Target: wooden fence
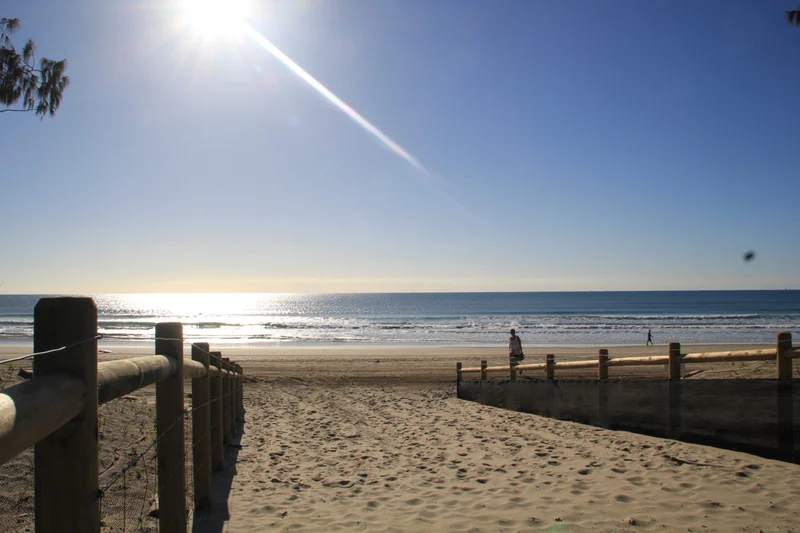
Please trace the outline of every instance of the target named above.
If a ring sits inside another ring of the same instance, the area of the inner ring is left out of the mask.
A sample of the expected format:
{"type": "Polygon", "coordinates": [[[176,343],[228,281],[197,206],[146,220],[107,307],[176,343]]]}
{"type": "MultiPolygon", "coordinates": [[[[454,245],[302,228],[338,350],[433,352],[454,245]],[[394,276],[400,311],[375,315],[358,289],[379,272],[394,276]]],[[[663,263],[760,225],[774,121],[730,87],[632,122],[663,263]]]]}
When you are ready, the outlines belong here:
{"type": "Polygon", "coordinates": [[[157,485],[159,531],[163,533],[187,532],[184,415],[184,379],[192,379],[192,442],[195,509],[211,505],[211,470],[223,466],[224,446],[230,442],[238,422],[243,420],[243,375],[241,366],[221,357],[220,352],[209,352],[208,343],[193,343],[190,359],[184,359],[182,324],[162,323],[156,325],[155,355],[98,363],[97,307],[91,298],[61,297],[40,299],[34,310],[34,379],[0,391],[0,466],[29,447],[34,445],[35,531],[41,533],[76,531],[93,533],[100,531],[100,498],[98,463],[98,406],[155,383],[156,387],[157,485]]]}
{"type": "Polygon", "coordinates": [[[458,382],[462,381],[464,374],[478,373],[480,381],[487,381],[489,373],[508,373],[511,380],[516,380],[518,371],[544,371],[542,376],[548,380],[554,380],[557,369],[581,369],[598,368],[598,380],[607,380],[609,367],[640,366],[666,366],[668,380],[681,380],[681,367],[686,364],[749,361],[776,361],[777,379],[786,380],[792,378],[792,360],[800,357],[800,350],[792,348],[792,333],[782,332],[777,335],[776,349],[681,354],[680,342],[669,343],[668,355],[616,358],[610,359],[608,349],[600,349],[597,360],[555,362],[555,354],[547,354],[545,363],[520,364],[512,360],[508,365],[488,367],[485,360],[481,361],[481,366],[465,368],[458,362],[456,368],[458,382]]]}

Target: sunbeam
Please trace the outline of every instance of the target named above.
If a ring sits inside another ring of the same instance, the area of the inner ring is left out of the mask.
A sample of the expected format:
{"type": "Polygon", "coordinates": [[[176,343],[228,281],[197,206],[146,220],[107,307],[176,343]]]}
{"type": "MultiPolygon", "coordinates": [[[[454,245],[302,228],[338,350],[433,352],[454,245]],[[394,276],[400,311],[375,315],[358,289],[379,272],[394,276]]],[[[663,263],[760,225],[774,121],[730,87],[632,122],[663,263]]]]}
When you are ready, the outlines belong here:
{"type": "Polygon", "coordinates": [[[242,23],[242,30],[259,45],[272,55],[293,72],[302,79],[354,121],[379,140],[394,153],[405,160],[417,169],[430,176],[431,174],[421,163],[401,146],[386,135],[332,92],[286,55],[261,34],[246,23],[242,23]]]}

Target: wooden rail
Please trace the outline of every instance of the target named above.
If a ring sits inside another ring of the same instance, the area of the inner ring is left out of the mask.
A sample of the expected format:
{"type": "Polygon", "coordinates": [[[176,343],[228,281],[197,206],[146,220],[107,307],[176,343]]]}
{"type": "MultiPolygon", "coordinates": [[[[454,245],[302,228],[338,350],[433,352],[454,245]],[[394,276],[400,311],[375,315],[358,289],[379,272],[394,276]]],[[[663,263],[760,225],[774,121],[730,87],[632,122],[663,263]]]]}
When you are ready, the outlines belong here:
{"type": "Polygon", "coordinates": [[[671,380],[679,380],[681,376],[681,366],[687,364],[725,362],[756,361],[776,361],[777,379],[792,379],[792,360],[800,357],[800,349],[792,348],[792,338],[790,333],[782,332],[777,335],[776,349],[716,352],[680,354],[680,343],[670,343],[668,355],[609,358],[607,349],[600,349],[597,360],[570,361],[556,362],[554,354],[548,354],[545,363],[518,364],[514,361],[502,366],[488,366],[486,361],[481,361],[480,367],[463,367],[461,362],[457,363],[457,381],[461,381],[464,374],[478,373],[481,381],[488,380],[488,373],[508,373],[511,379],[515,379],[519,371],[545,371],[545,378],[551,380],[555,379],[555,370],[598,368],[598,379],[608,379],[608,367],[645,366],[667,366],[667,377],[671,380]]]}
{"type": "Polygon", "coordinates": [[[87,393],[85,383],[78,378],[66,374],[47,376],[24,382],[4,390],[0,392],[0,465],[6,462],[61,427],[80,413],[84,406],[87,393]]]}
{"type": "Polygon", "coordinates": [[[184,358],[182,327],[179,323],[157,324],[156,329],[156,355],[97,363],[97,310],[92,298],[41,298],[34,311],[34,353],[68,346],[64,350],[33,356],[34,379],[0,391],[0,466],[29,447],[34,445],[35,509],[35,532],[54,533],[68,530],[95,533],[100,532],[97,424],[97,407],[148,385],[156,384],[156,405],[159,529],[163,533],[186,532],[187,526],[184,426],[184,378],[192,380],[192,426],[195,508],[211,505],[211,470],[223,464],[222,444],[231,440],[236,421],[243,421],[243,373],[240,365],[222,360],[220,352],[210,352],[206,343],[192,345],[192,359],[184,358]],[[224,393],[218,382],[225,382],[224,393]],[[211,415],[218,408],[219,417],[211,415]]]}

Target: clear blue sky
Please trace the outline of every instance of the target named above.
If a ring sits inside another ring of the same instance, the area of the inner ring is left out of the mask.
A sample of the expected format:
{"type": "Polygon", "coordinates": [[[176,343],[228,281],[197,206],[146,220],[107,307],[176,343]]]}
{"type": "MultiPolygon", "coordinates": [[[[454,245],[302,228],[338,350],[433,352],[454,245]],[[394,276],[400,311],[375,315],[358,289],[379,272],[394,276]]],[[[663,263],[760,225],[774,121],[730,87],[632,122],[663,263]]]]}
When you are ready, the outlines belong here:
{"type": "Polygon", "coordinates": [[[787,25],[783,13],[797,2],[709,1],[639,1],[435,0],[258,0],[250,25],[429,170],[421,171],[364,129],[248,36],[223,34],[205,40],[194,27],[178,24],[183,14],[173,0],[36,0],[3,5],[0,15],[22,19],[16,42],[33,37],[42,56],[68,59],[72,83],[55,118],[42,121],[30,114],[0,113],[0,228],[0,293],[245,291],[296,292],[800,288],[800,162],[800,29],[787,25]],[[755,261],[744,263],[742,253],[755,249],[755,261]]]}

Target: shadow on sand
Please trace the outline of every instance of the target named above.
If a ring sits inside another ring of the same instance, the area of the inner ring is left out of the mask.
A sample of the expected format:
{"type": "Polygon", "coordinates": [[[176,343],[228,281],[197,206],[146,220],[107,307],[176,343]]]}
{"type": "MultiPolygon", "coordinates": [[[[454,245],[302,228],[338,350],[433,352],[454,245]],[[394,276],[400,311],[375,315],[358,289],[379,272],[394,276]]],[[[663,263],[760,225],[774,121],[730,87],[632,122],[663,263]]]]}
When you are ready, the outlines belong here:
{"type": "Polygon", "coordinates": [[[238,422],[236,432],[225,450],[224,467],[213,473],[212,482],[212,505],[208,508],[194,513],[192,524],[192,533],[223,533],[225,523],[229,520],[230,516],[228,505],[229,498],[234,479],[237,473],[237,462],[244,430],[244,422],[238,422]]]}

